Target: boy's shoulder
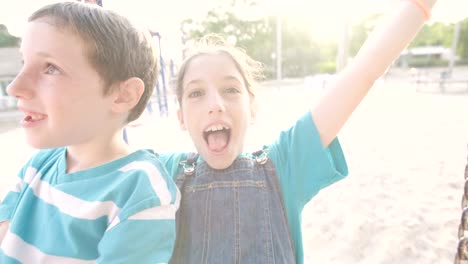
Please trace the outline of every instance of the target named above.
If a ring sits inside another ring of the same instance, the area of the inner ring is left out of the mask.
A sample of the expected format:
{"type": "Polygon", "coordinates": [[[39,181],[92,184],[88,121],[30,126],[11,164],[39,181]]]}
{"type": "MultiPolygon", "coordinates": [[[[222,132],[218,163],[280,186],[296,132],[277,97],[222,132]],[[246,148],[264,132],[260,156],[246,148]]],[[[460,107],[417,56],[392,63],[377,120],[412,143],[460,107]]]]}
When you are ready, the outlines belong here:
{"type": "Polygon", "coordinates": [[[113,168],[113,172],[109,173],[109,178],[112,183],[108,187],[108,192],[113,193],[115,202],[122,206],[121,219],[125,219],[138,211],[146,209],[155,206],[174,204],[178,201],[177,196],[178,191],[175,183],[168,173],[163,164],[158,157],[158,155],[151,150],[141,149],[132,153],[121,159],[118,165],[113,168]]]}
{"type": "Polygon", "coordinates": [[[182,168],[180,165],[181,162],[187,160],[187,158],[190,154],[190,152],[160,152],[162,153],[157,153],[158,158],[162,164],[164,168],[169,174],[175,180],[180,173],[182,168]]]}
{"type": "Polygon", "coordinates": [[[59,156],[60,155],[64,154],[64,153],[66,149],[65,147],[61,147],[59,148],[41,149],[36,151],[33,155],[32,157],[38,159],[47,159],[59,156]]]}
{"type": "Polygon", "coordinates": [[[175,168],[179,166],[181,161],[187,160],[187,159],[191,154],[195,154],[196,153],[188,152],[159,152],[161,153],[156,153],[158,160],[162,163],[165,168],[175,168]]]}
{"type": "Polygon", "coordinates": [[[116,166],[119,167],[119,171],[123,172],[128,171],[148,171],[148,167],[157,167],[158,169],[163,166],[157,154],[151,150],[147,149],[139,149],[116,161],[116,166]]]}
{"type": "Polygon", "coordinates": [[[50,161],[55,162],[62,157],[65,153],[65,148],[52,148],[50,149],[41,149],[37,151],[33,154],[29,160],[28,164],[33,165],[39,165],[50,161]]]}
{"type": "Polygon", "coordinates": [[[159,180],[172,181],[165,167],[164,162],[160,158],[158,154],[151,150],[147,149],[140,149],[126,156],[118,166],[119,167],[118,171],[121,173],[129,173],[135,175],[139,175],[150,178],[150,180],[155,179],[154,177],[158,178],[159,180]]]}

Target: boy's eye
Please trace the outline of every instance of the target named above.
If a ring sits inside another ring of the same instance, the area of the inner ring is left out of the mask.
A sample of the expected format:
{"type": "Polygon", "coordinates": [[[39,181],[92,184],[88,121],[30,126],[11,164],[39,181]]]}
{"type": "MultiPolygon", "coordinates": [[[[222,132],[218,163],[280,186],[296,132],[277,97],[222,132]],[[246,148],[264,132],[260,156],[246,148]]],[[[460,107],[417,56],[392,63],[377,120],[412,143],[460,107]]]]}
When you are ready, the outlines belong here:
{"type": "Polygon", "coordinates": [[[203,95],[203,92],[199,90],[195,90],[195,91],[190,92],[188,95],[189,98],[193,98],[198,97],[203,95]]]}
{"type": "Polygon", "coordinates": [[[60,71],[57,67],[52,64],[47,64],[47,67],[45,73],[51,75],[55,75],[60,74],[60,71]]]}

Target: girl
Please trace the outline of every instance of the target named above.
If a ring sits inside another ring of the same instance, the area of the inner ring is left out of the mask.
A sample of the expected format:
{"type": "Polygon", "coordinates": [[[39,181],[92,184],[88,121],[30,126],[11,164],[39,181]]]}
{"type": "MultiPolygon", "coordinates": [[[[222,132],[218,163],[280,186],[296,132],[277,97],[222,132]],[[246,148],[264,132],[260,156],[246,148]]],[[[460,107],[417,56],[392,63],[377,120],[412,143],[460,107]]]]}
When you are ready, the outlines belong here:
{"type": "Polygon", "coordinates": [[[247,128],[256,115],[254,83],[257,72],[256,63],[244,53],[231,47],[216,45],[207,46],[187,58],[180,69],[177,82],[177,94],[180,106],[178,117],[182,128],[188,131],[198,153],[175,153],[159,155],[171,175],[176,179],[182,195],[181,205],[177,215],[177,241],[171,263],[303,263],[303,250],[301,228],[301,214],[304,207],[321,189],[347,176],[347,166],[337,136],[338,132],[372,86],[415,35],[423,24],[436,0],[401,1],[399,8],[382,27],[371,35],[351,64],[341,72],[336,81],[327,88],[328,92],[316,106],[305,114],[290,128],[280,134],[276,141],[253,153],[245,153],[243,149],[247,128]]]}

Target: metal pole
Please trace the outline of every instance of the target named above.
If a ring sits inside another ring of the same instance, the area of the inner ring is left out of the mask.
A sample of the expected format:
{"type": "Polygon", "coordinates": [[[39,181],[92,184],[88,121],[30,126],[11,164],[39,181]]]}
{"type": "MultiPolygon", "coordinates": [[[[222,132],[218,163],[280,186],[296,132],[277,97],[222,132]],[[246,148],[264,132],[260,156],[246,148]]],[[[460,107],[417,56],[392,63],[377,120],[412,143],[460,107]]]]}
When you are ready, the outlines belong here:
{"type": "Polygon", "coordinates": [[[276,78],[279,82],[282,78],[282,22],[280,13],[278,12],[277,16],[276,17],[276,78]]]}
{"type": "Polygon", "coordinates": [[[461,28],[461,22],[459,21],[455,24],[454,35],[451,51],[451,55],[450,58],[447,73],[448,71],[448,76],[451,76],[455,63],[457,48],[459,40],[461,28]]]}
{"type": "Polygon", "coordinates": [[[160,103],[162,103],[160,109],[162,109],[162,113],[160,113],[161,115],[168,116],[168,107],[167,103],[166,86],[165,69],[165,65],[163,59],[161,44],[161,36],[157,31],[155,35],[156,35],[158,39],[158,40],[160,63],[160,73],[162,85],[162,97],[160,103]]]}
{"type": "Polygon", "coordinates": [[[336,65],[336,71],[337,73],[344,69],[345,65],[346,66],[349,54],[349,19],[347,16],[344,21],[343,30],[339,40],[338,47],[338,51],[336,65]]]}

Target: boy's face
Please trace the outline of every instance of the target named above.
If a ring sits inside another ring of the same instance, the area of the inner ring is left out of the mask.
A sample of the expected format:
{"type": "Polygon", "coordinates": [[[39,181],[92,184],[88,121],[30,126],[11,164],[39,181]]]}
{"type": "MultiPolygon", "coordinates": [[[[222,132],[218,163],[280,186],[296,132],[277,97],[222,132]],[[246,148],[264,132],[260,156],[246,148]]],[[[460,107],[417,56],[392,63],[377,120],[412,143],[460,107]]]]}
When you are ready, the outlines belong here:
{"type": "Polygon", "coordinates": [[[24,64],[20,72],[8,88],[8,93],[18,99],[18,108],[26,114],[20,124],[24,127],[28,143],[34,148],[47,148],[85,144],[90,143],[92,139],[102,137],[110,128],[105,126],[105,122],[110,118],[111,114],[110,106],[111,102],[111,96],[104,96],[104,83],[98,74],[90,64],[87,57],[88,53],[81,39],[66,29],[60,29],[52,24],[53,20],[49,18],[42,18],[29,23],[27,31],[22,40],[21,48],[24,64]]]}
{"type": "Polygon", "coordinates": [[[179,120],[183,129],[187,129],[194,143],[197,150],[207,163],[214,169],[223,169],[229,167],[237,156],[242,152],[247,128],[255,113],[251,103],[250,97],[241,75],[232,60],[226,55],[202,55],[193,59],[187,66],[183,82],[183,90],[181,110],[179,114],[179,120]]]}

